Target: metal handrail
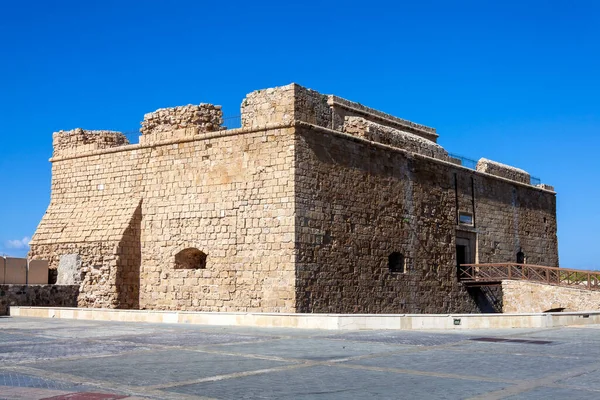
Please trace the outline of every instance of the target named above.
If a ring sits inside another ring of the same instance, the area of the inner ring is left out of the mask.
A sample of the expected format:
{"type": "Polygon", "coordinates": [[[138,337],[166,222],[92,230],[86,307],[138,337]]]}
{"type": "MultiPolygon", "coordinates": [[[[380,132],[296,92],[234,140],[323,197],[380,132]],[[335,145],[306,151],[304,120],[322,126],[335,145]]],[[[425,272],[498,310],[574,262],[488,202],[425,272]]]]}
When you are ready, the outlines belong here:
{"type": "Polygon", "coordinates": [[[590,290],[600,290],[600,271],[594,271],[570,269],[529,264],[509,263],[487,263],[485,264],[461,264],[459,271],[459,280],[466,283],[479,282],[497,282],[503,280],[521,280],[544,283],[552,285],[586,288],[590,290]]]}

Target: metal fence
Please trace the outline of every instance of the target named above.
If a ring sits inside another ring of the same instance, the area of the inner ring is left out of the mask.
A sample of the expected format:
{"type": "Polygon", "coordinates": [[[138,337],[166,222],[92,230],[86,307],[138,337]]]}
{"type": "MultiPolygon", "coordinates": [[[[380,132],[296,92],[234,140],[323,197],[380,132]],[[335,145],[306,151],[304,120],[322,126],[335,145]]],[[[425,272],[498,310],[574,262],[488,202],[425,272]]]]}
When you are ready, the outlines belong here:
{"type": "Polygon", "coordinates": [[[463,156],[451,153],[449,153],[449,156],[456,159],[460,160],[462,166],[463,166],[467,168],[475,170],[476,169],[477,161],[463,156]]]}
{"type": "MultiPolygon", "coordinates": [[[[235,129],[241,127],[241,115],[236,115],[232,116],[227,116],[223,117],[223,126],[229,129],[235,129]]],[[[120,132],[128,139],[130,144],[135,144],[139,143],[139,138],[141,134],[138,128],[134,130],[129,130],[120,132]]]]}
{"type": "MultiPolygon", "coordinates": [[[[241,127],[241,115],[236,115],[232,116],[227,116],[223,117],[223,126],[229,129],[235,129],[241,127]]],[[[454,153],[449,153],[448,155],[453,158],[459,160],[462,166],[474,170],[476,170],[477,161],[454,153]]],[[[130,130],[121,132],[128,138],[130,144],[134,144],[139,143],[139,136],[142,134],[137,130],[130,130]]],[[[534,186],[541,184],[541,178],[530,176],[530,184],[534,186]]]]}
{"type": "Polygon", "coordinates": [[[223,126],[227,127],[227,129],[233,129],[240,128],[241,126],[241,115],[237,115],[233,116],[227,116],[223,117],[223,126]]]}
{"type": "MultiPolygon", "coordinates": [[[[477,161],[457,154],[451,153],[449,153],[449,156],[460,161],[462,166],[476,171],[477,161]]],[[[530,184],[534,186],[541,184],[541,179],[537,177],[531,176],[530,177],[530,184]]]]}

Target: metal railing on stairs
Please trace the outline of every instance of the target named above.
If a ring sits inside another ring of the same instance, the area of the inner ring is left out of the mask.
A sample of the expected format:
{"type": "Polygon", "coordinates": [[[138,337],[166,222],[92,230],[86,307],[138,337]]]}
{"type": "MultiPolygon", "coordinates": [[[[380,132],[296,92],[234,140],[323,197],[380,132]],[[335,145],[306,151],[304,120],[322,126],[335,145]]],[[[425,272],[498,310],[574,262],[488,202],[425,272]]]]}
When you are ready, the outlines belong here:
{"type": "Polygon", "coordinates": [[[463,264],[459,266],[458,276],[458,280],[468,285],[496,284],[504,280],[521,280],[542,283],[551,285],[573,287],[573,288],[593,290],[600,290],[600,271],[577,270],[528,264],[506,263],[499,263],[497,264],[463,264]]]}

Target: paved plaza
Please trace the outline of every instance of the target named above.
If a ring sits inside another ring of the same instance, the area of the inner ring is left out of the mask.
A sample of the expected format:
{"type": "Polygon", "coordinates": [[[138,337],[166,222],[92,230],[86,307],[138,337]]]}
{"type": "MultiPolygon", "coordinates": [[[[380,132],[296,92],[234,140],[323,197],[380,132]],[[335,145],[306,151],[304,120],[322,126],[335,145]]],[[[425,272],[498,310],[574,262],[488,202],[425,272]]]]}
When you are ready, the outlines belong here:
{"type": "Polygon", "coordinates": [[[2,317],[0,323],[0,399],[7,399],[250,399],[546,399],[551,398],[600,399],[598,376],[600,368],[600,325],[553,329],[524,329],[450,332],[414,331],[338,331],[129,323],[2,317]]]}

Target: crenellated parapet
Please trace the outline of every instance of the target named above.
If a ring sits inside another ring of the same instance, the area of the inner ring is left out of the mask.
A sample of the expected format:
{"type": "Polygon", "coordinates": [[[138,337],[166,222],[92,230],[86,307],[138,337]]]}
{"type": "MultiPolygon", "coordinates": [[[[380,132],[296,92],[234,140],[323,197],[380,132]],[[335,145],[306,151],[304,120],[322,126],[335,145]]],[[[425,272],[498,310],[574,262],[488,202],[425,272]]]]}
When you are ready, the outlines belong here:
{"type": "Polygon", "coordinates": [[[331,127],[331,112],[327,101],[328,97],[317,92],[294,83],[284,86],[255,91],[247,95],[241,106],[242,128],[254,128],[263,127],[270,124],[289,124],[295,121],[301,121],[325,127],[331,127]]]}
{"type": "Polygon", "coordinates": [[[254,91],[246,96],[242,103],[241,109],[242,127],[247,128],[262,127],[271,124],[285,124],[300,121],[340,131],[344,131],[344,122],[346,117],[359,117],[376,124],[416,135],[435,143],[438,137],[435,129],[408,121],[333,95],[325,95],[293,83],[289,85],[254,91]]]}
{"type": "Polygon", "coordinates": [[[162,108],[150,113],[144,114],[144,119],[141,123],[141,143],[159,142],[165,140],[182,138],[200,133],[220,131],[226,129],[223,125],[223,116],[221,106],[204,103],[197,105],[190,105],[167,108],[162,108]]]}
{"type": "Polygon", "coordinates": [[[128,140],[121,132],[104,130],[85,130],[81,128],[77,128],[69,131],[61,131],[53,133],[53,158],[71,156],[92,151],[117,147],[129,144],[128,140]]]}

